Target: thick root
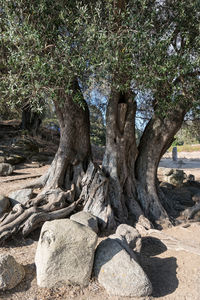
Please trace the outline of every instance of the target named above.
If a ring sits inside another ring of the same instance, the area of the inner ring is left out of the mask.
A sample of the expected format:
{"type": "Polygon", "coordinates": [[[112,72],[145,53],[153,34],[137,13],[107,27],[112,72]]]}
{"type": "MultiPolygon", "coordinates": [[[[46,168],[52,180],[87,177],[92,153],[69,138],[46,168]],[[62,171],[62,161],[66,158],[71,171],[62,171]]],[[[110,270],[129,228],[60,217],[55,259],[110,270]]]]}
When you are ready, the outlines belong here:
{"type": "Polygon", "coordinates": [[[36,212],[36,208],[35,207],[31,207],[31,208],[22,211],[22,212],[18,217],[13,220],[9,222],[9,220],[11,216],[10,215],[5,219],[7,219],[7,223],[5,225],[1,226],[0,227],[0,241],[2,241],[6,239],[12,235],[13,233],[17,232],[20,225],[20,224],[32,214],[36,212]]]}
{"type": "Polygon", "coordinates": [[[23,236],[27,236],[30,233],[37,228],[42,226],[44,222],[53,220],[57,219],[61,219],[67,217],[76,207],[80,202],[83,199],[80,199],[78,200],[69,206],[55,211],[50,212],[48,211],[45,212],[45,211],[32,214],[20,227],[20,228],[22,231],[23,236]]]}
{"type": "Polygon", "coordinates": [[[90,163],[87,172],[82,180],[82,189],[81,196],[84,200],[84,211],[88,211],[98,218],[99,223],[101,230],[110,229],[116,227],[114,216],[108,197],[107,198],[109,180],[103,173],[100,168],[96,167],[93,163],[90,163]]]}
{"type": "MultiPolygon", "coordinates": [[[[82,180],[82,191],[81,196],[84,200],[84,211],[88,211],[97,217],[99,222],[100,228],[103,231],[111,231],[117,227],[122,221],[117,218],[115,214],[115,209],[112,204],[110,198],[108,194],[109,185],[110,183],[109,178],[105,176],[101,169],[97,167],[92,163],[90,163],[87,172],[82,180]]],[[[153,227],[151,223],[144,215],[140,206],[133,197],[127,200],[126,207],[128,213],[125,222],[129,222],[130,221],[131,225],[139,224],[145,228],[145,229],[149,229],[153,227]],[[131,219],[131,220],[128,220],[129,214],[131,219]]]]}
{"type": "Polygon", "coordinates": [[[189,220],[190,219],[194,218],[196,214],[200,211],[200,202],[197,202],[195,205],[189,208],[185,209],[182,213],[182,214],[185,218],[189,220]]]}
{"type": "Polygon", "coordinates": [[[29,201],[24,205],[19,204],[15,205],[10,213],[5,215],[1,220],[0,229],[0,242],[1,242],[8,238],[13,234],[22,230],[22,234],[25,235],[29,234],[30,232],[39,227],[46,221],[50,220],[63,218],[69,215],[82,200],[81,198],[74,202],[74,191],[75,187],[73,185],[70,191],[65,192],[60,189],[48,190],[44,190],[35,198],[29,201]]]}

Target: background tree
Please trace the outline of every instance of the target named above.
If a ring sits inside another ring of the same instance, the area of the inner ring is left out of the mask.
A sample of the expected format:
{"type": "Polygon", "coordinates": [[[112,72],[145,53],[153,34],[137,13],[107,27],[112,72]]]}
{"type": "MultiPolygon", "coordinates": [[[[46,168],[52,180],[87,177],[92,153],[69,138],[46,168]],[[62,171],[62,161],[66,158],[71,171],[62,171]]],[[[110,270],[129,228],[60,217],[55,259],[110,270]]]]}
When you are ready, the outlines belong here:
{"type": "Polygon", "coordinates": [[[101,146],[105,146],[105,128],[103,116],[101,110],[97,107],[93,105],[90,105],[89,110],[90,108],[90,117],[91,135],[91,142],[96,145],[101,146]]]}

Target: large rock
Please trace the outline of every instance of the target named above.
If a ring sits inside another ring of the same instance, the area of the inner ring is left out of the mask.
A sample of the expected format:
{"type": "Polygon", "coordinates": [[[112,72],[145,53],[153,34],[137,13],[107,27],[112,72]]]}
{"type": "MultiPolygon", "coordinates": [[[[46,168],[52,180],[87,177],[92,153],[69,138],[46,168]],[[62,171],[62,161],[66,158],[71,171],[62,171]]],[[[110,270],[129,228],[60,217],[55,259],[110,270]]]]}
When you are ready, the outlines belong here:
{"type": "Polygon", "coordinates": [[[20,203],[20,204],[24,204],[23,205],[32,198],[33,194],[33,190],[31,189],[20,189],[22,190],[18,190],[10,193],[8,196],[10,200],[12,206],[13,206],[20,203]]]}
{"type": "Polygon", "coordinates": [[[0,176],[8,176],[12,174],[14,169],[13,166],[7,163],[0,163],[0,176]]]}
{"type": "Polygon", "coordinates": [[[8,198],[4,195],[0,195],[0,216],[5,213],[8,209],[10,205],[10,202],[8,198]]]}
{"type": "Polygon", "coordinates": [[[97,236],[95,232],[89,228],[71,220],[67,219],[63,219],[61,220],[56,220],[49,222],[45,222],[42,228],[36,252],[35,260],[37,273],[37,282],[40,287],[53,287],[59,282],[63,282],[68,284],[72,283],[81,285],[82,286],[87,286],[91,275],[94,257],[94,253],[97,240],[97,236]]]}
{"type": "Polygon", "coordinates": [[[70,219],[79,223],[86,226],[90,227],[94,232],[98,233],[98,224],[97,217],[88,212],[82,211],[75,214],[73,214],[70,218],[70,219]]]}
{"type": "Polygon", "coordinates": [[[8,290],[13,288],[21,282],[25,275],[25,271],[23,266],[16,262],[14,258],[10,255],[6,254],[1,254],[0,257],[0,290],[8,290]]]}
{"type": "Polygon", "coordinates": [[[132,251],[131,256],[116,240],[108,238],[100,243],[97,248],[95,255],[94,268],[94,273],[97,278],[99,282],[106,290],[110,295],[133,297],[147,296],[152,293],[152,286],[148,278],[141,267],[138,263],[136,257],[132,251]]]}

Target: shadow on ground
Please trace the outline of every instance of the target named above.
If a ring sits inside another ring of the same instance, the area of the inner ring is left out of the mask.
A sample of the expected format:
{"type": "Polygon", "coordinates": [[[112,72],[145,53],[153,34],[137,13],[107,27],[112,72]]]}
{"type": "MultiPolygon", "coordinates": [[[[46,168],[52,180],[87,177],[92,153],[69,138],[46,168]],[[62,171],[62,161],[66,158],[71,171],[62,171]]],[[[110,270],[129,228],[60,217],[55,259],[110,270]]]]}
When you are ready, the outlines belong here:
{"type": "Polygon", "coordinates": [[[157,298],[158,297],[162,297],[170,294],[174,292],[178,286],[178,280],[176,276],[177,262],[175,257],[162,258],[156,257],[152,257],[160,254],[167,250],[166,246],[157,238],[145,237],[142,241],[142,247],[141,252],[140,263],[150,280],[152,284],[153,288],[153,292],[152,296],[157,298]]]}

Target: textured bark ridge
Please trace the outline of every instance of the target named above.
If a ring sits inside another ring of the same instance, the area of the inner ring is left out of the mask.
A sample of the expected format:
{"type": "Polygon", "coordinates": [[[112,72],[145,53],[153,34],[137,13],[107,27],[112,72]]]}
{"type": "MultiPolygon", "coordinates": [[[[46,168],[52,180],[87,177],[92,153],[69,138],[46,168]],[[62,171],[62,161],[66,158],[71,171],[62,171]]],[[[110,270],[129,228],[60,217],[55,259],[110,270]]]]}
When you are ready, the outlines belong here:
{"type": "Polygon", "coordinates": [[[167,118],[161,118],[155,114],[146,127],[142,137],[138,148],[139,154],[136,161],[136,168],[135,172],[137,181],[137,186],[138,200],[143,210],[146,217],[153,221],[166,222],[167,218],[168,218],[166,209],[169,213],[171,208],[169,204],[158,187],[157,173],[158,165],[162,156],[166,151],[171,144],[173,140],[174,136],[180,128],[185,114],[185,110],[180,107],[168,113],[167,118]]]}
{"type": "MultiPolygon", "coordinates": [[[[33,199],[24,205],[16,205],[10,213],[2,217],[0,228],[0,241],[19,231],[26,235],[36,228],[41,226],[45,221],[67,217],[81,201],[85,211],[89,211],[99,219],[100,230],[111,230],[121,223],[136,224],[146,229],[150,229],[155,224],[170,223],[168,214],[172,208],[162,192],[158,187],[157,170],[160,159],[172,142],[174,136],[181,126],[185,113],[184,108],[178,107],[163,117],[155,114],[149,122],[137,148],[135,136],[135,123],[136,103],[132,91],[126,92],[112,91],[108,104],[107,114],[106,149],[101,169],[92,162],[89,132],[89,112],[76,80],[72,86],[73,92],[70,96],[61,92],[60,97],[64,99],[62,107],[55,103],[57,115],[59,120],[61,132],[59,148],[47,173],[28,187],[39,187],[43,190],[33,199]],[[79,103],[73,100],[79,98],[79,103]]],[[[191,212],[191,217],[197,210],[191,212]]]]}
{"type": "Polygon", "coordinates": [[[77,81],[72,84],[73,91],[72,95],[64,95],[64,91],[60,96],[64,99],[62,107],[55,103],[56,110],[60,125],[60,142],[58,150],[52,163],[47,173],[28,187],[38,187],[43,188],[36,198],[32,199],[24,205],[16,205],[9,214],[5,215],[1,220],[0,231],[0,240],[4,240],[19,230],[26,235],[36,228],[41,226],[45,221],[67,217],[75,208],[81,200],[80,196],[81,188],[81,180],[87,169],[91,157],[91,153],[89,131],[89,113],[86,102],[84,100],[77,81]],[[81,105],[73,100],[78,96],[81,105]]]}
{"type": "Polygon", "coordinates": [[[135,160],[137,156],[137,148],[135,138],[135,133],[134,124],[135,120],[136,104],[134,100],[134,96],[132,92],[124,93],[114,91],[111,95],[108,105],[107,112],[107,122],[106,145],[105,153],[102,165],[102,169],[97,168],[91,164],[83,181],[84,188],[82,194],[85,200],[85,205],[84,210],[88,211],[97,216],[99,219],[103,229],[110,229],[115,227],[121,223],[126,223],[129,218],[132,224],[138,221],[142,222],[146,228],[150,228],[151,226],[147,219],[144,218],[142,210],[136,199],[136,183],[134,175],[135,164],[135,160]]]}
{"type": "Polygon", "coordinates": [[[163,118],[155,113],[149,122],[144,132],[138,147],[136,146],[135,131],[134,127],[135,120],[136,104],[134,101],[134,96],[131,92],[127,93],[113,92],[108,104],[107,113],[107,124],[106,149],[101,170],[91,164],[87,172],[83,181],[84,190],[82,195],[85,200],[85,210],[90,212],[99,218],[103,229],[109,229],[115,227],[120,223],[139,224],[148,229],[152,227],[152,224],[159,225],[167,225],[171,224],[168,214],[173,209],[161,190],[158,186],[157,171],[158,165],[162,156],[173,141],[174,136],[181,126],[185,113],[184,108],[178,107],[167,114],[167,117],[163,118]]]}

